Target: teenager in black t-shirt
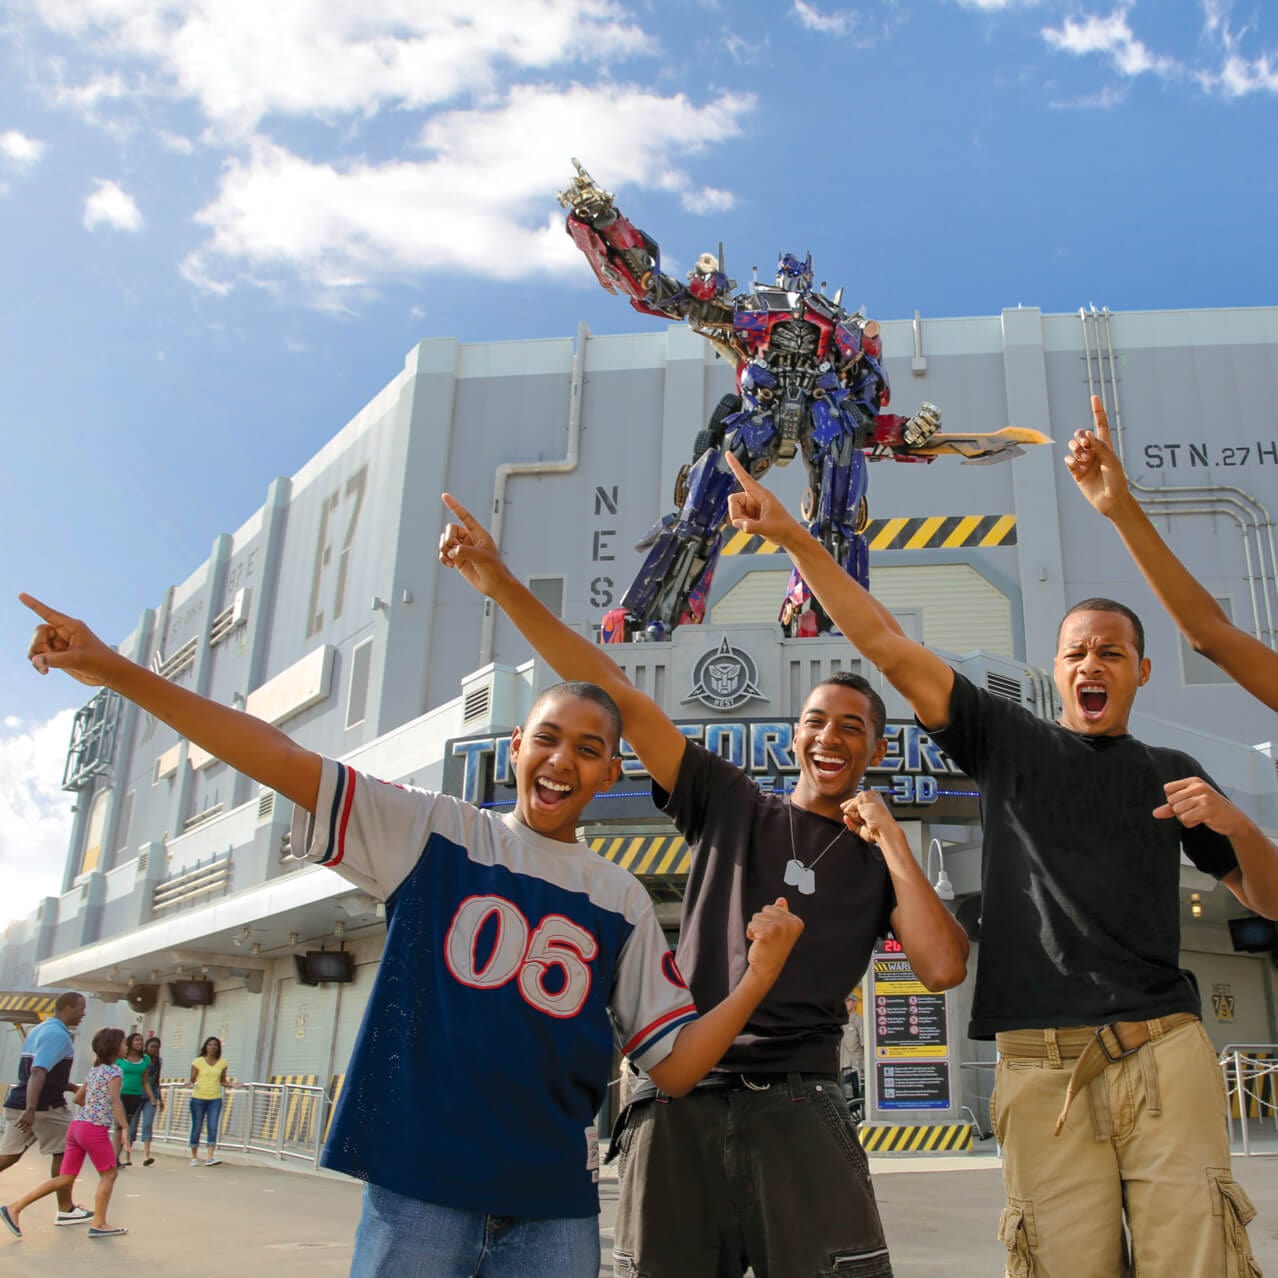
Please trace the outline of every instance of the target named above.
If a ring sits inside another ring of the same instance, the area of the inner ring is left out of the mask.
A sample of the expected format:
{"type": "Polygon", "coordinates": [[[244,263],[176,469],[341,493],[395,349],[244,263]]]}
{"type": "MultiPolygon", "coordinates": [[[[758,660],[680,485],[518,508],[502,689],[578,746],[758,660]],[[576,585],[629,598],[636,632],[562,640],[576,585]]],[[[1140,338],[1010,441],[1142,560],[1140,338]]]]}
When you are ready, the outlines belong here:
{"type": "Polygon", "coordinates": [[[1060,724],[1047,724],[1020,707],[977,689],[903,631],[889,613],[849,577],[773,496],[733,465],[744,491],[731,497],[730,516],[736,528],[774,540],[787,551],[838,628],[910,701],[921,724],[982,787],[982,931],[971,1034],[998,1040],[1000,1056],[992,1109],[1009,1199],[998,1229],[1009,1250],[1008,1273],[1097,1278],[1124,1272],[1124,1222],[1137,1272],[1157,1278],[1208,1278],[1252,1271],[1244,1225],[1254,1212],[1230,1174],[1223,1091],[1192,976],[1178,967],[1180,851],[1222,881],[1242,903],[1270,917],[1278,916],[1278,850],[1187,755],[1139,743],[1126,732],[1135,695],[1151,674],[1139,618],[1122,604],[1095,598],[1073,608],[1060,625],[1054,677],[1064,705],[1060,724]]]}
{"type": "Polygon", "coordinates": [[[488,534],[461,507],[444,498],[462,523],[445,529],[440,556],[506,611],[533,646],[565,678],[590,680],[607,689],[622,710],[626,738],[653,779],[653,796],[687,840],[693,853],[677,959],[699,1006],[711,1006],[738,977],[746,956],[745,926],[758,902],[784,897],[806,925],[781,976],[711,1076],[687,1097],[673,1101],[642,1084],[634,1091],[618,1141],[622,1176],[613,1272],[655,1278],[739,1275],[750,1265],[770,1278],[804,1278],[828,1270],[881,1278],[892,1273],[867,1167],[839,1087],[838,1058],[846,992],[862,979],[876,939],[890,927],[928,988],[949,989],[965,977],[967,939],[921,873],[902,832],[875,791],[858,791],[864,771],[885,754],[883,702],[864,678],[841,674],[813,688],[801,711],[793,745],[801,774],[792,795],[763,794],[742,770],[685,738],[657,704],[634,688],[606,652],[553,617],[504,567],[488,534]]]}

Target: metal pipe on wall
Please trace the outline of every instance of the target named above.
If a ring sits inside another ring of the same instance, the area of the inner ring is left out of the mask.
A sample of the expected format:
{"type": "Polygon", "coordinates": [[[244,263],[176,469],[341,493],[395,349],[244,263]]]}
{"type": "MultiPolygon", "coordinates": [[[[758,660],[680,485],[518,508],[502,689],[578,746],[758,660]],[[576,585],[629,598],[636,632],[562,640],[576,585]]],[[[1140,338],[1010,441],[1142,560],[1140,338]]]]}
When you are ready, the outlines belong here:
{"type": "MultiPolygon", "coordinates": [[[[564,474],[574,471],[578,465],[586,346],[590,336],[590,330],[584,321],[578,325],[571,372],[567,451],[562,460],[500,464],[496,470],[490,529],[496,547],[500,552],[506,502],[505,495],[508,481],[514,475],[564,474]]],[[[483,667],[492,661],[496,616],[496,607],[491,599],[485,599],[482,623],[479,666],[483,667]]]]}
{"type": "MultiPolygon", "coordinates": [[[[1238,524],[1243,545],[1245,575],[1252,608],[1254,634],[1263,643],[1267,633],[1271,647],[1277,637],[1273,596],[1278,596],[1278,557],[1275,553],[1273,519],[1264,504],[1242,488],[1224,484],[1159,487],[1148,486],[1129,476],[1129,485],[1143,508],[1153,514],[1226,515],[1238,524]],[[1253,563],[1250,537],[1256,538],[1256,559],[1253,563]]],[[[1093,303],[1089,311],[1081,307],[1079,313],[1089,394],[1098,394],[1111,421],[1111,430],[1119,460],[1126,465],[1110,310],[1106,307],[1098,311],[1093,303]],[[1095,371],[1093,367],[1093,344],[1095,353],[1095,371]]]]}

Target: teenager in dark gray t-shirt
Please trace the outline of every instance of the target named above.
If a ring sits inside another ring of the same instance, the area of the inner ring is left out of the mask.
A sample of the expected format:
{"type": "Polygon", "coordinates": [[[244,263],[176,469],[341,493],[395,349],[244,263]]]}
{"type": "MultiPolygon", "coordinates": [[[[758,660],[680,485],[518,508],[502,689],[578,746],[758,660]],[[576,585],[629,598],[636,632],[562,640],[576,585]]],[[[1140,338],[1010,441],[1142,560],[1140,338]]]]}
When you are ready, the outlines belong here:
{"type": "Polygon", "coordinates": [[[556,619],[505,569],[487,532],[469,519],[444,531],[447,559],[506,612],[538,652],[565,678],[589,680],[607,689],[622,711],[625,737],[653,779],[654,797],[691,844],[692,859],[678,959],[699,1007],[710,1005],[746,960],[745,926],[757,903],[783,897],[806,925],[782,975],[706,1084],[678,1101],[638,1088],[619,1140],[622,1176],[613,1271],[620,1276],[686,1278],[690,1275],[740,1274],[750,1264],[771,1278],[802,1278],[843,1265],[866,1278],[892,1274],[865,1159],[842,1098],[836,1070],[845,995],[866,969],[875,938],[890,926],[923,982],[936,991],[952,987],[965,977],[967,938],[927,882],[895,821],[875,791],[858,791],[865,769],[884,755],[884,706],[866,680],[842,675],[813,688],[799,716],[794,745],[800,776],[791,796],[763,795],[744,772],[687,740],[656,703],[633,687],[606,652],[556,619]]]}

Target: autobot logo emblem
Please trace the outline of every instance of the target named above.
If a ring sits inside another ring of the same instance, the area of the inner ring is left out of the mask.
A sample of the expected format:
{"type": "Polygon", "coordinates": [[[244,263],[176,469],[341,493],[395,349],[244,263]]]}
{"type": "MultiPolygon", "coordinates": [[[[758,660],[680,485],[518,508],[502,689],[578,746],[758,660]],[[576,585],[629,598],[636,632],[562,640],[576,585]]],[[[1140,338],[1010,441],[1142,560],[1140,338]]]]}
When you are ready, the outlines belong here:
{"type": "Polygon", "coordinates": [[[752,699],[767,700],[757,686],[758,678],[757,668],[751,656],[743,650],[733,647],[725,636],[717,649],[711,649],[702,654],[693,669],[693,687],[683,702],[697,701],[714,710],[725,711],[736,709],[752,699]]]}

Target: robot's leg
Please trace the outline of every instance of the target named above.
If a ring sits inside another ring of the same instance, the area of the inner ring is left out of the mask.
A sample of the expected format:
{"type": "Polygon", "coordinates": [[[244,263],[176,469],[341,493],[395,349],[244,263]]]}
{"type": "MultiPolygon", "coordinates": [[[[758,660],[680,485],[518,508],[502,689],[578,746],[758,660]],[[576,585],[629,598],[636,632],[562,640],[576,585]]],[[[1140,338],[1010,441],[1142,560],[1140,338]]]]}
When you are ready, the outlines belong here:
{"type": "Polygon", "coordinates": [[[664,639],[680,624],[698,624],[703,620],[710,582],[722,545],[722,526],[727,510],[727,497],[736,485],[719,448],[710,448],[694,463],[687,476],[687,496],[678,517],[661,527],[637,575],[618,606],[604,619],[603,642],[623,642],[637,638],[664,639]]]}
{"type": "MultiPolygon", "coordinates": [[[[852,446],[851,436],[846,436],[830,448],[822,451],[810,467],[811,489],[804,511],[809,532],[821,542],[848,575],[868,589],[868,544],[863,534],[867,518],[865,502],[867,485],[866,462],[862,452],[852,446]]],[[[791,572],[779,619],[788,637],[814,637],[834,629],[831,620],[796,569],[791,572]]]]}

